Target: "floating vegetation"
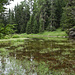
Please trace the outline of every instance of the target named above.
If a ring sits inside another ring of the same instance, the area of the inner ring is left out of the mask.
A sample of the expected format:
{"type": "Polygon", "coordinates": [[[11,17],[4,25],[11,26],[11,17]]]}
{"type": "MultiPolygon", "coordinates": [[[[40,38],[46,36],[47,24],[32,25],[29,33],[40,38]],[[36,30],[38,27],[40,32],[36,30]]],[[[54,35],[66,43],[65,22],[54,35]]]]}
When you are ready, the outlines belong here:
{"type": "Polygon", "coordinates": [[[74,75],[75,73],[75,43],[71,41],[68,40],[64,41],[66,40],[61,41],[49,40],[39,39],[33,38],[35,39],[28,39],[20,41],[21,40],[16,41],[2,42],[4,43],[0,42],[0,75],[2,74],[9,75],[15,75],[13,74],[20,75],[74,75]]]}

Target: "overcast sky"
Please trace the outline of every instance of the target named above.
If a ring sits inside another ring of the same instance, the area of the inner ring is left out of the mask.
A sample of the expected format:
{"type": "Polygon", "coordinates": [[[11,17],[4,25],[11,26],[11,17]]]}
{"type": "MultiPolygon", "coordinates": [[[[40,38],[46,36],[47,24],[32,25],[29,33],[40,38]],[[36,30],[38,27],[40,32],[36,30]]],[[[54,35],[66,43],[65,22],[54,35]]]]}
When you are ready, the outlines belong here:
{"type": "Polygon", "coordinates": [[[16,4],[17,6],[17,2],[19,5],[21,1],[25,1],[23,0],[13,0],[15,1],[10,1],[11,4],[4,7],[8,8],[13,9],[16,4]]]}

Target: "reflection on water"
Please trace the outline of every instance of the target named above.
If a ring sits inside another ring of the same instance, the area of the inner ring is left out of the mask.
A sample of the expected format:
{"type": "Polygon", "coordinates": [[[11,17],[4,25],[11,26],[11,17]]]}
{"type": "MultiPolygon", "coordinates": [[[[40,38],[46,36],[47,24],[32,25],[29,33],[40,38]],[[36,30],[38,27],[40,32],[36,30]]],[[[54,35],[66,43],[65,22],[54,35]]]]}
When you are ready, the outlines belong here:
{"type": "Polygon", "coordinates": [[[55,74],[60,75],[70,75],[70,74],[74,75],[75,71],[75,42],[67,41],[69,40],[65,41],[55,41],[53,40],[49,41],[51,40],[37,39],[29,39],[28,41],[28,39],[24,41],[19,41],[11,43],[7,43],[6,42],[2,44],[1,42],[0,45],[1,48],[0,49],[2,51],[1,49],[3,48],[7,50],[8,53],[6,54],[3,52],[1,52],[0,57],[0,75],[57,75],[55,74]],[[9,46],[7,45],[9,44],[9,46]]]}
{"type": "Polygon", "coordinates": [[[12,58],[8,57],[9,58],[5,57],[0,57],[0,75],[37,75],[37,73],[35,69],[36,67],[34,62],[31,56],[30,61],[26,59],[22,60],[23,61],[19,60],[14,59],[16,58],[10,57],[12,58]]]}

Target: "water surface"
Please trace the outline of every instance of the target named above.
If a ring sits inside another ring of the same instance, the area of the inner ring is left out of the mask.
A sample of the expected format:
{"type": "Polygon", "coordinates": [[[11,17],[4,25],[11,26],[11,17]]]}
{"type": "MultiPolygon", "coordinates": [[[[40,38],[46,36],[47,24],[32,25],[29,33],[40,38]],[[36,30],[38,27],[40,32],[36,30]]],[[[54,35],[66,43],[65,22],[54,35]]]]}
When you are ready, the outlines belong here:
{"type": "Polygon", "coordinates": [[[61,41],[49,40],[39,39],[33,38],[35,39],[26,39],[23,41],[18,40],[18,41],[1,42],[0,43],[0,75],[74,75],[75,73],[75,42],[73,41],[68,40],[64,41],[66,40],[61,41]]]}

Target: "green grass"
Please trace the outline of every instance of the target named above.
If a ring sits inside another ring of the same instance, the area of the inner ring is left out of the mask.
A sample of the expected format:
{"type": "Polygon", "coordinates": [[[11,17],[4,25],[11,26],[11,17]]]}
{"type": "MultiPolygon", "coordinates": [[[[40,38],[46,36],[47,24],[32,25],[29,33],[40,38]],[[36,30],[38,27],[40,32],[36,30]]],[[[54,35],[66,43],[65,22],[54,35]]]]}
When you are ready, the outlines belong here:
{"type": "Polygon", "coordinates": [[[20,38],[19,35],[15,34],[17,35],[13,35],[12,38],[20,38]]]}
{"type": "Polygon", "coordinates": [[[25,34],[27,33],[19,34],[12,34],[11,36],[9,35],[5,36],[5,39],[14,38],[37,38],[50,39],[60,39],[58,38],[62,39],[59,37],[67,37],[68,36],[65,31],[61,31],[61,29],[57,29],[57,30],[52,32],[50,31],[51,32],[46,31],[42,33],[34,34],[25,34]]]}
{"type": "Polygon", "coordinates": [[[67,36],[67,34],[63,31],[54,31],[52,32],[44,32],[43,35],[54,36],[67,36]]]}
{"type": "Polygon", "coordinates": [[[0,52],[6,51],[6,49],[4,48],[0,48],[0,52]]]}

